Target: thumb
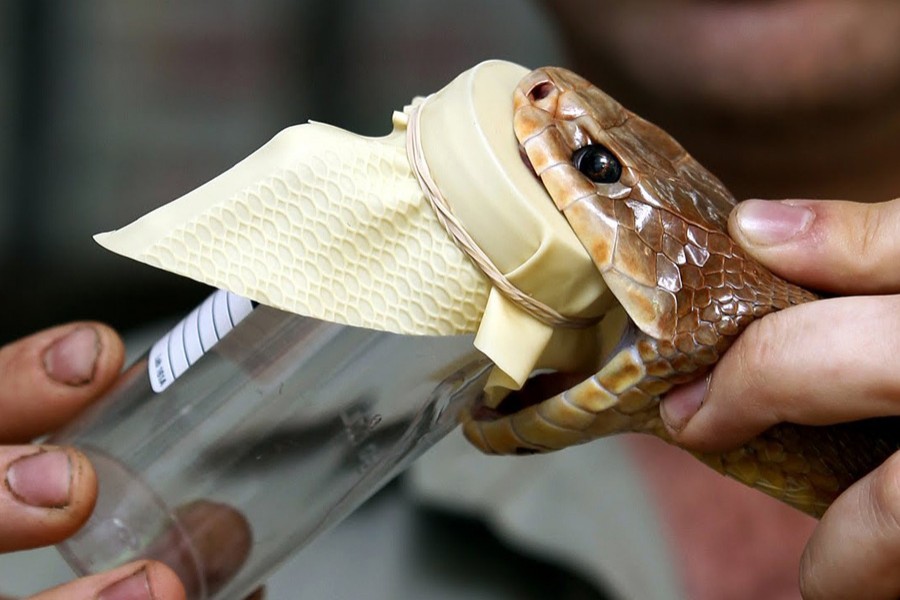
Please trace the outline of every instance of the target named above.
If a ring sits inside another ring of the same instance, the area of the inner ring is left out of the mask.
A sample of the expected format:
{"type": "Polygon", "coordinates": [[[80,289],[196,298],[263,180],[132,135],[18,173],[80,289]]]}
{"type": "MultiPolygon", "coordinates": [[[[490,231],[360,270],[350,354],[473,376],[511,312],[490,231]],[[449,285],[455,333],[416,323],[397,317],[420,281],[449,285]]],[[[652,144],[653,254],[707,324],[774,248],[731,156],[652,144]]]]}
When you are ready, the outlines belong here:
{"type": "Polygon", "coordinates": [[[900,291],[900,270],[895,268],[900,249],[900,198],[888,202],[869,204],[845,201],[787,200],[778,201],[748,200],[738,205],[729,218],[729,231],[733,238],[752,256],[778,275],[797,284],[823,291],[841,294],[868,294],[900,291]]]}

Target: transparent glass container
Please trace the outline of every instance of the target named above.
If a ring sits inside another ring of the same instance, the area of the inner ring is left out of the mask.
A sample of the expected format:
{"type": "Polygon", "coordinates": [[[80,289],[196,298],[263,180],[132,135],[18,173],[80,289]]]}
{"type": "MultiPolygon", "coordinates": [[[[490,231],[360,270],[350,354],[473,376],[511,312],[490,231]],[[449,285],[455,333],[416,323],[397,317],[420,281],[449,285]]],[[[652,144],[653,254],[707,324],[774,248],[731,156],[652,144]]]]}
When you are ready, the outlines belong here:
{"type": "Polygon", "coordinates": [[[404,336],[333,324],[258,306],[160,393],[151,389],[150,351],[129,368],[109,395],[50,441],[77,446],[90,457],[98,473],[100,489],[97,507],[85,527],[58,548],[79,575],[98,572],[138,558],[150,557],[165,561],[183,578],[190,599],[240,599],[260,585],[283,561],[341,520],[457,424],[458,409],[481,394],[491,363],[473,348],[471,336],[443,337],[404,336]]]}

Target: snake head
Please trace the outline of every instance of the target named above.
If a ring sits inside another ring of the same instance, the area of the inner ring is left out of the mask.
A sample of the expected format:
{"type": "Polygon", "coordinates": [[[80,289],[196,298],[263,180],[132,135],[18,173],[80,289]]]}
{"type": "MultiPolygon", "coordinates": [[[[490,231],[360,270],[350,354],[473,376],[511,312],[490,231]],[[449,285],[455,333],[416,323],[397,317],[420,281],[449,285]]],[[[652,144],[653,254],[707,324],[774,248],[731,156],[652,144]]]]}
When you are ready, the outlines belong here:
{"type": "Polygon", "coordinates": [[[548,67],[533,71],[520,82],[514,94],[514,131],[525,156],[559,210],[563,213],[602,274],[607,284],[638,328],[655,339],[671,339],[675,333],[685,277],[698,277],[712,251],[729,249],[732,245],[726,233],[727,218],[735,199],[722,184],[687,153],[682,146],[660,128],[639,117],[581,77],[565,69],[548,67]]]}
{"type": "MultiPolygon", "coordinates": [[[[543,68],[529,74],[516,89],[514,129],[524,155],[602,274],[605,281],[630,318],[615,347],[593,375],[571,386],[566,374],[554,373],[505,397],[496,407],[475,406],[463,423],[466,436],[482,450],[497,454],[547,452],[618,432],[639,431],[672,441],[661,419],[658,400],[668,389],[704,374],[755,318],[816,298],[814,294],[781,280],[747,255],[727,236],[726,221],[735,201],[725,187],[661,129],[639,117],[577,75],[559,68],[543,68]]],[[[715,469],[819,517],[838,493],[897,450],[897,441],[877,428],[896,424],[863,423],[828,427],[775,426],[741,447],[724,454],[696,454],[715,469]],[[846,448],[868,444],[860,454],[846,452],[846,448]]]]}

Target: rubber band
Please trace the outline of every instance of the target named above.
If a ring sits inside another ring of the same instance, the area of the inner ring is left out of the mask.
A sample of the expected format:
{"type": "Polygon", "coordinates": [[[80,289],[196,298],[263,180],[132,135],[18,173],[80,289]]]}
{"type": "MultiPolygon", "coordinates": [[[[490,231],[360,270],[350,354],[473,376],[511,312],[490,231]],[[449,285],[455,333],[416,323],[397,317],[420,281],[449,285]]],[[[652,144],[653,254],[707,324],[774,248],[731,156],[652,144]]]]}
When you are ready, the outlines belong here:
{"type": "Polygon", "coordinates": [[[420,122],[421,106],[425,103],[420,103],[409,108],[406,144],[410,166],[425,196],[431,205],[440,223],[457,245],[485,275],[499,292],[525,312],[539,321],[552,327],[580,329],[595,325],[601,319],[565,316],[544,303],[527,294],[510,282],[469,234],[463,225],[453,213],[447,200],[442,193],[432,176],[424,155],[420,137],[420,122]]]}

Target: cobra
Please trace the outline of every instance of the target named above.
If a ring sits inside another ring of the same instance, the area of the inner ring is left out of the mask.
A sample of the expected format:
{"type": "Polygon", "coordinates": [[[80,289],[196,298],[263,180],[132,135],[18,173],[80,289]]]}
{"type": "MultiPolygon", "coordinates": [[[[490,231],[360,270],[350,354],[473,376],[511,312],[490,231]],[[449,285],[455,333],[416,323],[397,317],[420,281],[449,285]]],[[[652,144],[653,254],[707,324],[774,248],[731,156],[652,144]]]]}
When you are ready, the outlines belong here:
{"type": "MultiPolygon", "coordinates": [[[[541,68],[524,77],[514,93],[514,129],[521,148],[550,197],[575,232],[630,320],[614,350],[601,360],[596,373],[556,395],[541,396],[532,382],[494,406],[479,403],[465,411],[462,428],[470,441],[489,454],[520,454],[553,451],[619,432],[644,432],[671,442],[659,414],[659,397],[674,386],[704,376],[750,323],[774,311],[817,299],[815,294],[780,279],[749,257],[727,234],[726,221],[736,201],[726,188],[664,131],[631,112],[578,75],[559,68],[541,68]]],[[[818,517],[844,489],[900,448],[896,433],[900,418],[891,417],[823,427],[780,423],[741,447],[722,454],[695,453],[698,458],[719,471],[818,517]]]]}

